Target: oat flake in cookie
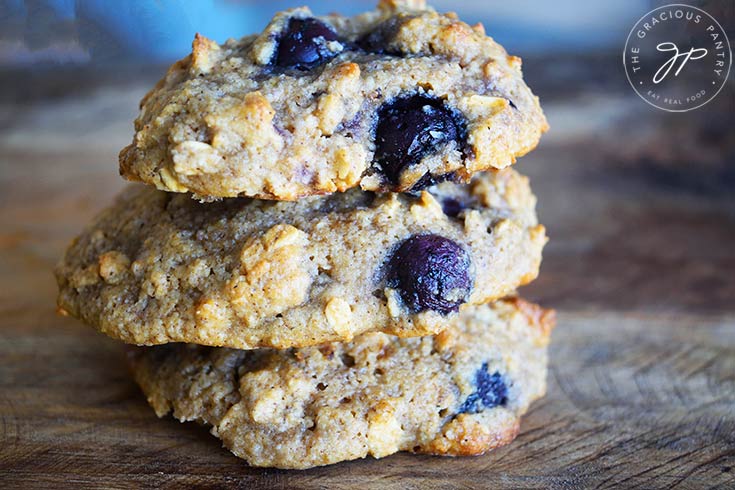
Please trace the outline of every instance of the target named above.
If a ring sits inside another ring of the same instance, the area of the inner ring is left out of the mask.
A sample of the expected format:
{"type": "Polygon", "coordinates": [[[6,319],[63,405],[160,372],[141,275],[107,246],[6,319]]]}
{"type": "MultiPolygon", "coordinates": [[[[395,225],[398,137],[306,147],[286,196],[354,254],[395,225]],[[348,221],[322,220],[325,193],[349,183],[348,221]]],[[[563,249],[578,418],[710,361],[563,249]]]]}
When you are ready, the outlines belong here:
{"type": "Polygon", "coordinates": [[[403,339],[379,333],[365,333],[349,343],[331,343],[301,349],[248,351],[180,344],[132,349],[129,356],[134,375],[159,417],[171,412],[180,421],[196,421],[212,426],[211,432],[222,440],[225,447],[254,466],[302,469],[370,456],[380,458],[401,451],[446,455],[476,455],[513,441],[519,429],[519,420],[532,401],[544,395],[549,335],[554,323],[553,312],[516,298],[466,309],[452,319],[447,329],[438,335],[403,339]]]}
{"type": "Polygon", "coordinates": [[[416,194],[374,194],[357,190],[288,202],[236,198],[201,204],[185,194],[166,193],[146,186],[131,186],[74,241],[57,268],[60,308],[114,337],[135,345],[185,342],[247,349],[261,347],[290,348],[335,341],[347,341],[365,331],[380,331],[404,337],[439,333],[467,304],[481,304],[504,296],[536,277],[546,239],[544,228],[537,223],[534,197],[525,178],[511,169],[477,175],[470,184],[442,183],[416,194]]]}
{"type": "Polygon", "coordinates": [[[173,65],[165,76],[142,101],[133,142],[120,153],[120,171],[127,179],[142,181],[165,191],[191,192],[200,199],[241,196],[291,201],[303,196],[332,193],[358,186],[371,191],[407,191],[447,179],[466,182],[477,171],[504,168],[535,147],[547,124],[537,99],[523,81],[520,59],[510,55],[478,26],[470,27],[452,14],[440,14],[418,1],[381,0],[376,10],[350,18],[336,15],[315,18],[306,7],[278,13],[262,33],[221,44],[197,35],[191,55],[173,65]]]}

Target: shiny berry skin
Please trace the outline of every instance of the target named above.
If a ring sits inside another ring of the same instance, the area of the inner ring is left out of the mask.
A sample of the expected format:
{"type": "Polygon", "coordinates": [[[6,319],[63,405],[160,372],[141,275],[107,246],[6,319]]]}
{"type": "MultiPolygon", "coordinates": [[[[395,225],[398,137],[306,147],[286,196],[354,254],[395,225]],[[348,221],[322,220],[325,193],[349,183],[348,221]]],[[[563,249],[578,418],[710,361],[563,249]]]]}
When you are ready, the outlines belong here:
{"type": "Polygon", "coordinates": [[[411,312],[416,313],[427,310],[435,311],[441,314],[447,314],[458,310],[459,306],[465,302],[471,291],[472,285],[470,274],[470,257],[464,249],[453,241],[435,234],[414,235],[403,242],[393,254],[389,262],[388,283],[398,290],[404,302],[411,312]]]}
{"type": "Polygon", "coordinates": [[[339,40],[336,32],[328,25],[314,18],[290,18],[288,27],[281,37],[279,41],[275,58],[275,65],[284,68],[295,68],[301,70],[307,70],[326,62],[337,54],[328,48],[327,42],[339,40]]]}
{"type": "Polygon", "coordinates": [[[469,395],[458,411],[460,413],[477,413],[483,411],[484,409],[506,404],[508,400],[508,391],[507,386],[500,373],[496,372],[492,374],[488,373],[488,364],[484,363],[481,368],[476,372],[475,379],[476,391],[469,395]]]}
{"type": "Polygon", "coordinates": [[[379,109],[375,135],[376,152],[373,158],[388,181],[394,185],[399,183],[401,171],[420,162],[425,156],[437,153],[444,147],[452,142],[456,142],[459,149],[463,148],[466,133],[464,121],[458,112],[445,105],[441,100],[421,94],[398,98],[386,103],[379,109]]]}

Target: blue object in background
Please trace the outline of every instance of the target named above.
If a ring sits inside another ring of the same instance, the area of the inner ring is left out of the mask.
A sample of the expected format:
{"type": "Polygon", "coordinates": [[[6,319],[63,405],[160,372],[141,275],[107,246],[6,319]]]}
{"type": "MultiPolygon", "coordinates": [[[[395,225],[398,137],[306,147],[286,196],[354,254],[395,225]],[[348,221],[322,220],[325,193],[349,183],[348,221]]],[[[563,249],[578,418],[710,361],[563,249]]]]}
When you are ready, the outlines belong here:
{"type": "Polygon", "coordinates": [[[168,61],[185,56],[191,49],[191,43],[195,33],[200,32],[221,42],[230,37],[239,37],[246,33],[254,32],[260,29],[262,23],[259,19],[266,15],[257,6],[212,0],[187,1],[177,0],[137,1],[115,2],[115,8],[110,8],[111,1],[79,0],[75,4],[81,42],[93,52],[93,58],[98,59],[117,54],[132,58],[147,58],[156,61],[168,61]],[[116,47],[119,53],[113,53],[116,47]]]}
{"type": "MultiPolygon", "coordinates": [[[[353,15],[373,8],[378,0],[272,0],[268,2],[248,0],[125,0],[0,0],[0,41],[7,41],[8,32],[22,38],[0,45],[0,65],[27,64],[50,61],[61,62],[67,61],[105,63],[125,61],[140,62],[169,62],[189,54],[194,33],[198,32],[219,42],[261,31],[275,12],[305,4],[317,15],[337,11],[346,15],[353,15]]],[[[611,0],[603,2],[590,2],[586,0],[517,0],[513,2],[478,0],[429,0],[438,11],[455,11],[468,23],[482,22],[489,33],[513,54],[565,50],[574,52],[622,48],[629,28],[649,8],[646,0],[611,0]]]]}

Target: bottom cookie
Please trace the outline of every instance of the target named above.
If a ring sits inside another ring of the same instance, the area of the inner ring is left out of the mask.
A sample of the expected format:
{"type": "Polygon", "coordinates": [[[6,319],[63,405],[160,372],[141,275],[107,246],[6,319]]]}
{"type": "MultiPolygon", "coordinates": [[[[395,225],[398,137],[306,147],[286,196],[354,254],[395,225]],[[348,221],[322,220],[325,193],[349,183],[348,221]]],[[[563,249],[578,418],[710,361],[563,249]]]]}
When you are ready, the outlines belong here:
{"type": "Polygon", "coordinates": [[[227,448],[253,466],[301,469],[371,456],[379,458],[401,451],[446,455],[476,455],[513,441],[518,431],[520,418],[532,401],[544,395],[549,335],[554,323],[554,312],[516,298],[464,309],[447,329],[434,337],[400,338],[380,333],[366,333],[349,342],[286,350],[263,349],[250,351],[182,344],[131,348],[129,359],[135,376],[159,418],[172,411],[175,419],[206,423],[227,448]]]}

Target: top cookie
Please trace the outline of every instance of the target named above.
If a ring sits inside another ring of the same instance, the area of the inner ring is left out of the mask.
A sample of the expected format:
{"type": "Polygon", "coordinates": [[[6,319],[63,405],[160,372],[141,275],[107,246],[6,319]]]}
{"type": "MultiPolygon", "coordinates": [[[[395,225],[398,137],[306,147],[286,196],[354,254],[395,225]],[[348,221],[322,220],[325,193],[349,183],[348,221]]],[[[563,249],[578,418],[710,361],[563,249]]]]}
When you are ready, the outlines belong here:
{"type": "Polygon", "coordinates": [[[376,10],[352,18],[337,15],[315,18],[306,7],[278,13],[262,33],[220,45],[197,34],[191,55],[174,64],[163,79],[142,99],[133,143],[120,152],[120,173],[128,179],[146,182],[166,191],[191,192],[200,199],[241,196],[283,200],[341,191],[358,186],[371,191],[407,191],[441,180],[467,181],[475,171],[504,168],[535,147],[547,124],[538,102],[522,79],[520,58],[510,56],[478,25],[470,27],[451,13],[439,14],[419,1],[381,0],[376,10]]]}

